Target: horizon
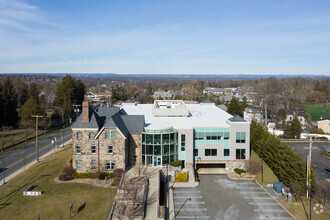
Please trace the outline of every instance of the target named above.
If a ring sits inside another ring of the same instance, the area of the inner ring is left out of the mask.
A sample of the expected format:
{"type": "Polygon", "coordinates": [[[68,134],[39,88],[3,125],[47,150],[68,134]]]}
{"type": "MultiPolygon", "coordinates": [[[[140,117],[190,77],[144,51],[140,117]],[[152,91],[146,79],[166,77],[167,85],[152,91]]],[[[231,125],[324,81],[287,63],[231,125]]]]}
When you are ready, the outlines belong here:
{"type": "Polygon", "coordinates": [[[287,75],[330,76],[330,2],[323,0],[316,2],[302,1],[266,2],[261,0],[228,2],[224,1],[198,0],[191,2],[166,1],[166,2],[146,0],[142,1],[99,1],[96,5],[84,0],[78,2],[61,0],[56,1],[28,0],[0,0],[0,10],[4,13],[0,15],[0,73],[5,74],[66,74],[167,75],[263,75],[280,76],[287,75]]]}

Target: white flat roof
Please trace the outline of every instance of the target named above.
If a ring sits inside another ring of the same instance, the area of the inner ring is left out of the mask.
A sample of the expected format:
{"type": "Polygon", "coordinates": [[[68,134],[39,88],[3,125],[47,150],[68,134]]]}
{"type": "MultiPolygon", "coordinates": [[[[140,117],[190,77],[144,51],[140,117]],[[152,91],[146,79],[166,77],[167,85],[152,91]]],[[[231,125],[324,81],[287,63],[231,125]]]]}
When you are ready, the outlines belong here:
{"type": "Polygon", "coordinates": [[[134,106],[122,106],[122,107],[128,115],[145,115],[145,128],[158,130],[159,129],[171,128],[171,127],[179,129],[187,128],[208,127],[230,127],[225,121],[233,116],[215,106],[210,106],[198,104],[186,104],[190,113],[188,117],[156,117],[152,115],[153,104],[138,104],[134,106]]]}

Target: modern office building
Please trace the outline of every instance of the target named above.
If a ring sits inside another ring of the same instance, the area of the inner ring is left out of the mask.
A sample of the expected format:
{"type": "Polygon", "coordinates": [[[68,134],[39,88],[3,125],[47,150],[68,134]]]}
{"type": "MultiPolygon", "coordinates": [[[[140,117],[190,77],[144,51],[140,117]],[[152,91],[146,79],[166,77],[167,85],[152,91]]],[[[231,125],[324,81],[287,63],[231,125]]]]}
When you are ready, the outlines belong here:
{"type": "Polygon", "coordinates": [[[176,160],[183,160],[187,168],[217,167],[231,169],[244,166],[245,161],[249,159],[250,151],[249,143],[250,135],[250,123],[238,116],[233,116],[215,106],[212,102],[203,102],[199,104],[186,104],[180,100],[157,100],[152,104],[123,103],[120,108],[114,107],[102,107],[95,111],[90,108],[86,102],[83,105],[83,112],[73,127],[73,163],[78,172],[103,171],[110,171],[116,168],[126,169],[136,164],[141,164],[146,166],[159,167],[176,160]]]}

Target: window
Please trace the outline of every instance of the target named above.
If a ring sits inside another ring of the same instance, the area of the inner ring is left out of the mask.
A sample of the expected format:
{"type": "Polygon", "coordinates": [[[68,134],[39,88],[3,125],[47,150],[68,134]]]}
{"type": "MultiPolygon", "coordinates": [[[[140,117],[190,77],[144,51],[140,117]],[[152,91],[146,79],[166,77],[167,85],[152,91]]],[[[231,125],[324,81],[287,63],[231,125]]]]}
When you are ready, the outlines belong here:
{"type": "Polygon", "coordinates": [[[92,154],[95,154],[96,152],[96,146],[92,146],[91,149],[92,154]]]}
{"type": "Polygon", "coordinates": [[[76,168],[77,170],[81,170],[81,161],[77,160],[79,161],[76,161],[76,168]]]}
{"type": "Polygon", "coordinates": [[[92,160],[91,163],[91,169],[94,169],[92,170],[96,169],[96,160],[92,160]]]}
{"type": "Polygon", "coordinates": [[[92,139],[93,139],[94,135],[93,132],[90,132],[89,134],[89,138],[92,139]]]}
{"type": "Polygon", "coordinates": [[[115,138],[115,131],[111,131],[111,139],[115,138]]]}
{"type": "Polygon", "coordinates": [[[185,151],[185,134],[182,134],[181,137],[181,151],[185,151]]]}
{"type": "Polygon", "coordinates": [[[114,170],[115,168],[115,162],[113,161],[107,161],[106,164],[106,170],[114,170]]]}
{"type": "Polygon", "coordinates": [[[106,139],[110,139],[110,131],[106,131],[106,139]]]}
{"type": "Polygon", "coordinates": [[[77,139],[81,139],[82,135],[81,132],[77,132],[77,139]]]}
{"type": "Polygon", "coordinates": [[[205,149],[205,156],[217,156],[217,149],[205,149]]]}
{"type": "Polygon", "coordinates": [[[229,139],[230,135],[230,133],[228,132],[224,132],[224,139],[227,140],[229,139]]]}
{"type": "Polygon", "coordinates": [[[81,146],[76,146],[76,153],[79,154],[81,153],[81,146]]]}
{"type": "Polygon", "coordinates": [[[246,150],[244,149],[236,149],[236,159],[245,159],[246,158],[246,154],[245,156],[246,153],[246,150]]]}
{"type": "Polygon", "coordinates": [[[230,156],[230,149],[224,149],[224,156],[230,156]]]}
{"type": "Polygon", "coordinates": [[[194,156],[198,156],[198,149],[193,149],[193,152],[194,156]]]}
{"type": "Polygon", "coordinates": [[[236,143],[245,143],[246,139],[246,133],[244,132],[236,132],[236,143]]]}
{"type": "Polygon", "coordinates": [[[113,146],[108,146],[108,154],[112,154],[113,152],[113,146]]]}

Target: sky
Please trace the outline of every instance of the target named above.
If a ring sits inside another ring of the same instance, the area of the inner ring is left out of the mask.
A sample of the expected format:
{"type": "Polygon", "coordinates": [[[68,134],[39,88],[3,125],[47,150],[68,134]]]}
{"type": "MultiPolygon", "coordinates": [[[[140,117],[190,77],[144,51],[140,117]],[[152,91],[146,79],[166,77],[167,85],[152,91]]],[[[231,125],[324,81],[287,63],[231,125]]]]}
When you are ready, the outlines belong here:
{"type": "Polygon", "coordinates": [[[0,0],[0,73],[106,73],[129,74],[261,74],[330,75],[330,0],[324,0],[213,0],[79,0],[0,0]]]}

